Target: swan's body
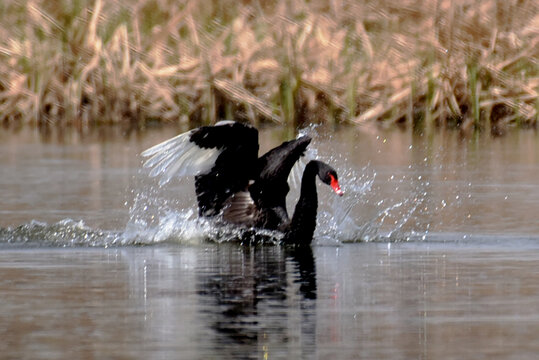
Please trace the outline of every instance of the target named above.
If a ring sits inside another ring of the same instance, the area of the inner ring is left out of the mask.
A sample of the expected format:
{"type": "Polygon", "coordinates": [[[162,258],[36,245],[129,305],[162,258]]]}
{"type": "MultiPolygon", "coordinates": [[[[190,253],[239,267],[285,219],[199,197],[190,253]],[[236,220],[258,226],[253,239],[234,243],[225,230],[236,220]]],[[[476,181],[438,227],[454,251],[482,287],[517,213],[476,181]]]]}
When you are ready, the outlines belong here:
{"type": "Polygon", "coordinates": [[[286,197],[289,191],[288,178],[293,167],[303,155],[311,139],[305,136],[286,142],[258,158],[258,131],[252,126],[230,121],[224,121],[212,126],[201,127],[179,135],[145,151],[141,154],[149,158],[143,166],[151,168],[150,176],[161,176],[160,185],[167,182],[175,175],[194,175],[199,214],[205,217],[222,216],[223,221],[244,226],[284,232],[285,243],[310,244],[315,229],[317,208],[316,176],[332,187],[337,194],[342,195],[335,170],[325,163],[318,161],[310,161],[305,168],[302,179],[300,197],[291,220],[286,209],[286,197]]]}

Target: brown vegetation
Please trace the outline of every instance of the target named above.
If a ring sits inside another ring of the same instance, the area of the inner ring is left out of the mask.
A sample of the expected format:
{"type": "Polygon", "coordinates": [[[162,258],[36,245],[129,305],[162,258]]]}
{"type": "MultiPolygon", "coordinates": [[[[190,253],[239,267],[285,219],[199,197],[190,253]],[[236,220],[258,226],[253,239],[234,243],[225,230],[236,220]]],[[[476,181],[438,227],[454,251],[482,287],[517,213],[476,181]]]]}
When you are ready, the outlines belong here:
{"type": "Polygon", "coordinates": [[[361,124],[377,121],[425,127],[455,125],[465,128],[486,128],[495,131],[509,124],[536,126],[539,112],[539,3],[534,0],[501,0],[301,1],[277,0],[272,2],[219,0],[205,1],[136,0],[132,1],[3,0],[0,7],[0,122],[6,124],[24,123],[85,126],[101,123],[126,123],[141,127],[150,121],[211,123],[222,118],[235,118],[254,122],[269,121],[298,125],[307,122],[346,122],[361,124]]]}

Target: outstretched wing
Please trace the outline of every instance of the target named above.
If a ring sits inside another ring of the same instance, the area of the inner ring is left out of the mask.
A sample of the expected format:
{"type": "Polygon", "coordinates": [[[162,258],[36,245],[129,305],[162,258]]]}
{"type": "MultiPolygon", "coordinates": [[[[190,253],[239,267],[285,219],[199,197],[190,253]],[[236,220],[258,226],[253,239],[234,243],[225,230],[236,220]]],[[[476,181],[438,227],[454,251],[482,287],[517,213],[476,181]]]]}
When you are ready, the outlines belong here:
{"type": "Polygon", "coordinates": [[[311,141],[311,137],[303,136],[293,140],[285,142],[265,154],[259,159],[257,164],[258,170],[258,176],[255,180],[254,184],[249,188],[253,199],[259,208],[281,208],[287,218],[286,209],[286,197],[290,189],[287,181],[293,167],[304,154],[307,147],[311,141]]]}
{"type": "Polygon", "coordinates": [[[222,121],[213,126],[204,126],[179,135],[153,147],[143,152],[142,156],[151,157],[145,162],[144,167],[151,168],[150,176],[161,176],[160,184],[167,183],[173,176],[190,175],[195,175],[195,186],[200,215],[209,216],[219,214],[226,200],[235,193],[246,189],[250,181],[254,176],[258,154],[258,131],[252,126],[231,121],[222,121]]]}
{"type": "Polygon", "coordinates": [[[221,153],[223,149],[215,148],[202,148],[190,140],[196,130],[192,130],[174,137],[152,147],[144,151],[141,155],[150,159],[145,160],[143,167],[151,169],[149,175],[153,177],[160,177],[159,184],[163,185],[170,181],[174,176],[184,176],[189,175],[194,176],[199,174],[208,172],[214,165],[216,160],[221,153]]]}

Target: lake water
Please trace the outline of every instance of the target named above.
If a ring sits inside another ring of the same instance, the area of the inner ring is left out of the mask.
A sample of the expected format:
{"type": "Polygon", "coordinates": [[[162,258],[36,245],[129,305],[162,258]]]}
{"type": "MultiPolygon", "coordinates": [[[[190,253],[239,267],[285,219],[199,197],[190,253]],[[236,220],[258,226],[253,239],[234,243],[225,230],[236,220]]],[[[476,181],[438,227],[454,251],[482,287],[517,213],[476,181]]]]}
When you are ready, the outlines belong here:
{"type": "MultiPolygon", "coordinates": [[[[320,210],[313,248],[296,251],[276,245],[243,246],[230,242],[230,234],[217,233],[211,224],[197,220],[192,179],[176,179],[162,188],[141,169],[140,151],[178,133],[179,129],[151,129],[142,134],[123,135],[119,130],[43,134],[29,129],[0,131],[1,204],[0,211],[0,347],[1,358],[165,358],[225,359],[336,358],[352,359],[411,358],[468,358],[533,359],[539,352],[539,222],[536,215],[539,209],[539,137],[535,131],[518,131],[497,139],[486,136],[463,138],[455,131],[422,136],[397,130],[387,131],[365,127],[344,129],[330,134],[319,128],[306,130],[314,139],[309,156],[321,158],[337,168],[345,197],[337,197],[326,187],[319,184],[320,210]]],[[[261,132],[262,152],[295,135],[286,131],[267,129],[261,132]]],[[[289,201],[291,210],[298,194],[292,190],[289,201]]]]}

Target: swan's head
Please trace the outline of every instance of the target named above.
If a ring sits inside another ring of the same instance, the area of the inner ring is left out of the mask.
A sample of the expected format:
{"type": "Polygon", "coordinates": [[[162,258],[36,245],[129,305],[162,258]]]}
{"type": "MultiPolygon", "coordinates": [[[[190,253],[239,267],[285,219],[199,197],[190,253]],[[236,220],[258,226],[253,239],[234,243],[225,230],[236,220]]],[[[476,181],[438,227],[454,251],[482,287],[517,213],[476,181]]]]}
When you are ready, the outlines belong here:
{"type": "Polygon", "coordinates": [[[344,195],[344,193],[341,189],[338,180],[338,176],[336,171],[330,166],[322,162],[318,162],[318,175],[321,180],[332,188],[336,194],[340,196],[344,195]]]}

